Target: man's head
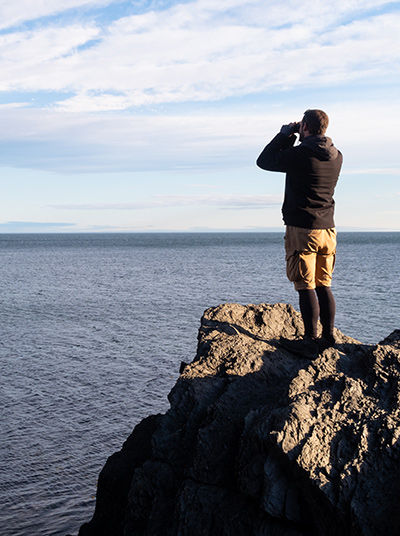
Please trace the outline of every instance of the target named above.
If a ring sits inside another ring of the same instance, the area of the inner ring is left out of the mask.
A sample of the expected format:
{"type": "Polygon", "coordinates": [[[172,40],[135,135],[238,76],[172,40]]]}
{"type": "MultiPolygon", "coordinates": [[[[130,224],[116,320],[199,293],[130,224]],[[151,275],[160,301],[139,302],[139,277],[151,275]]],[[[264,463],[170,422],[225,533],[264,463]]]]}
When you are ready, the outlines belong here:
{"type": "Polygon", "coordinates": [[[315,109],[310,109],[305,112],[302,120],[300,126],[300,139],[303,139],[308,136],[313,135],[324,135],[327,129],[329,123],[329,119],[326,113],[321,110],[315,109]]]}

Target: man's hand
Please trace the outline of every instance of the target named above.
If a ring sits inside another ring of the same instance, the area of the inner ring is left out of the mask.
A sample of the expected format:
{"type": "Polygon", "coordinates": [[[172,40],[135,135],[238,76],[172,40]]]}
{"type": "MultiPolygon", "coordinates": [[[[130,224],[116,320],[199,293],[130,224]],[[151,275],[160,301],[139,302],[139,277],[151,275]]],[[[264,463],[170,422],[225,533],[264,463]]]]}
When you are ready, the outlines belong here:
{"type": "Polygon", "coordinates": [[[285,135],[289,137],[298,131],[298,123],[296,122],[292,122],[287,125],[283,125],[281,128],[280,133],[285,135]]]}

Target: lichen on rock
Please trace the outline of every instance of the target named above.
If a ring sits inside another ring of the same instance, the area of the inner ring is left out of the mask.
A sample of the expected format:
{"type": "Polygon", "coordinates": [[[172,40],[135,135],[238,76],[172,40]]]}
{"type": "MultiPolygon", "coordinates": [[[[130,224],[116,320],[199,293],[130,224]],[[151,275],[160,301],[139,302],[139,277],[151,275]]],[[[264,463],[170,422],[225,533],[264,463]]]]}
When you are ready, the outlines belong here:
{"type": "Polygon", "coordinates": [[[151,416],[139,423],[119,452],[111,456],[100,474],[95,513],[92,520],[80,528],[79,536],[251,536],[277,535],[282,536],[400,535],[400,515],[398,508],[400,493],[400,413],[400,329],[376,345],[364,345],[336,330],[337,346],[322,351],[314,361],[291,353],[280,345],[280,337],[295,338],[302,335],[302,318],[289,304],[255,305],[224,304],[204,311],[199,332],[197,354],[192,362],[182,367],[182,372],[169,396],[170,408],[165,415],[151,416]]]}

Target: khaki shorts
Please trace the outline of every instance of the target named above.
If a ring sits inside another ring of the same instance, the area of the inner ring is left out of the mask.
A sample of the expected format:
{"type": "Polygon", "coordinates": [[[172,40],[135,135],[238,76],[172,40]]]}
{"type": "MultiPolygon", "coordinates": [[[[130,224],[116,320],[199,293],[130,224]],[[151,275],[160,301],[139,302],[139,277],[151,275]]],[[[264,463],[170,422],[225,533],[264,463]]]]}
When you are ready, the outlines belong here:
{"type": "Polygon", "coordinates": [[[330,287],[335,262],[336,248],[336,232],[335,228],[325,229],[306,229],[287,225],[285,237],[286,265],[288,279],[293,282],[296,290],[309,289],[314,289],[318,286],[323,286],[330,287]]]}

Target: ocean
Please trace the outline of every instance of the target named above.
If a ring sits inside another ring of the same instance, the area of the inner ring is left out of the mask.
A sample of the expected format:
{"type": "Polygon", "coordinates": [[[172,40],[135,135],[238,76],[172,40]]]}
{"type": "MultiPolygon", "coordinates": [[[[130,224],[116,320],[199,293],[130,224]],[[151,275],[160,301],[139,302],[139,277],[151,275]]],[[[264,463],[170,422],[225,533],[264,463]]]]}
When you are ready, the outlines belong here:
{"type": "MultiPolygon", "coordinates": [[[[97,477],[108,456],[119,449],[136,424],[146,415],[167,411],[167,395],[177,379],[180,361],[191,361],[195,354],[200,317],[206,308],[225,302],[252,303],[290,302],[297,308],[297,295],[285,277],[283,233],[42,234],[0,234],[1,327],[0,348],[1,376],[0,405],[1,409],[0,536],[76,535],[81,524],[90,519],[94,508],[97,477]]],[[[333,289],[337,303],[336,326],[345,333],[365,343],[376,343],[400,326],[400,233],[381,232],[377,233],[339,233],[333,289]]]]}

